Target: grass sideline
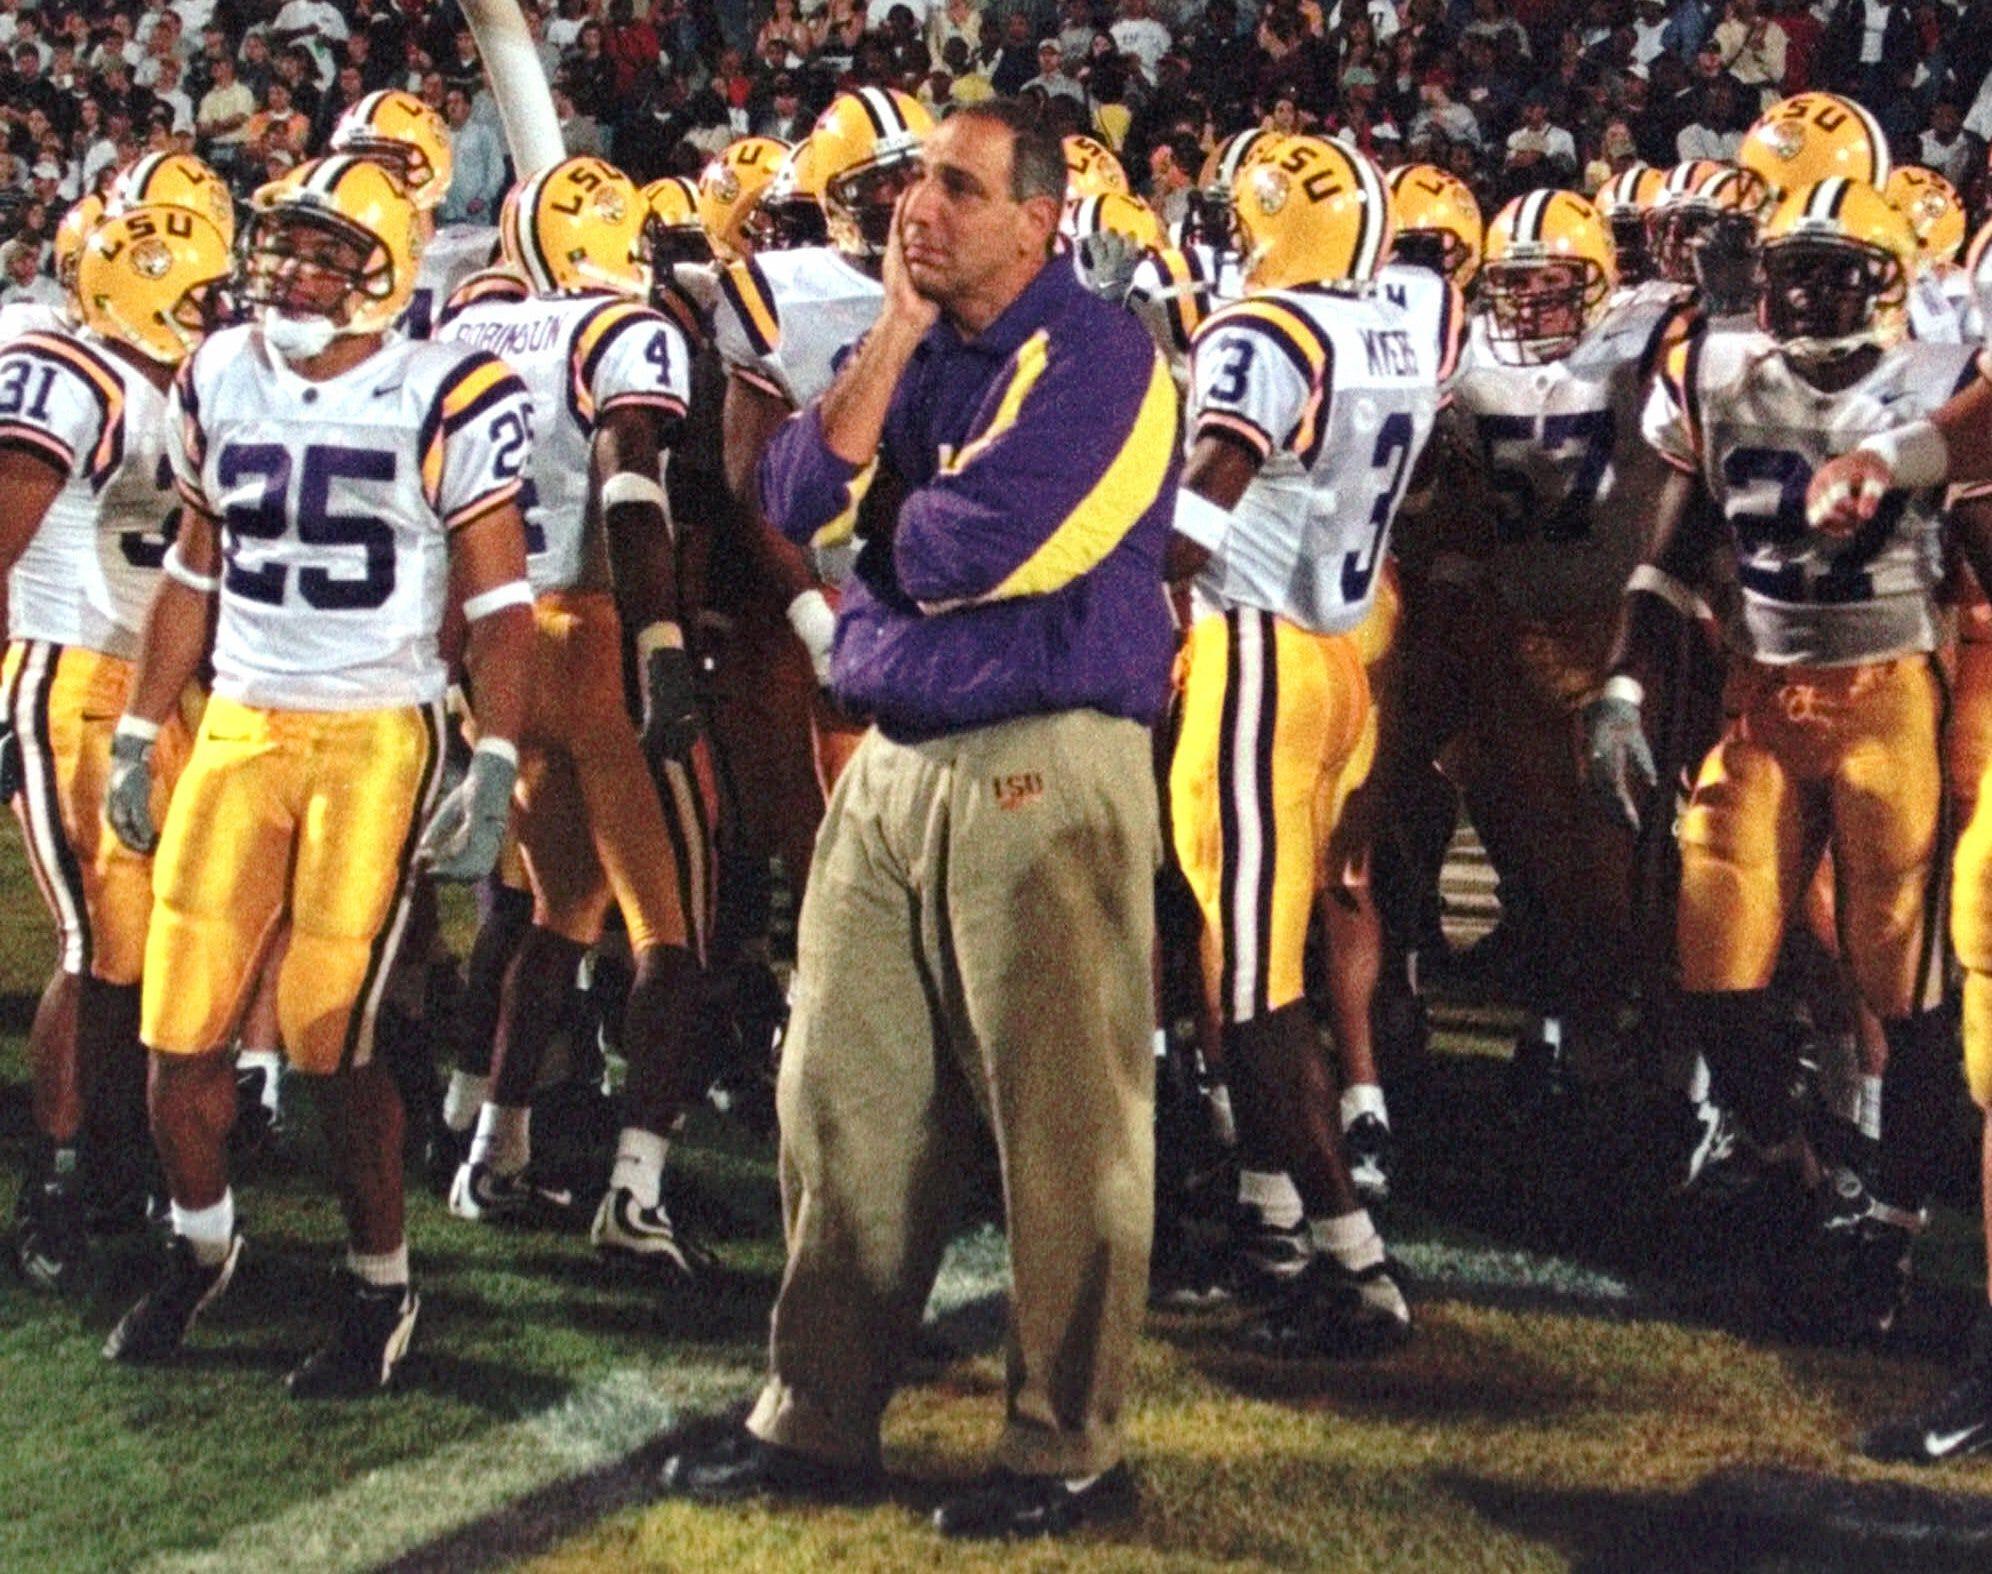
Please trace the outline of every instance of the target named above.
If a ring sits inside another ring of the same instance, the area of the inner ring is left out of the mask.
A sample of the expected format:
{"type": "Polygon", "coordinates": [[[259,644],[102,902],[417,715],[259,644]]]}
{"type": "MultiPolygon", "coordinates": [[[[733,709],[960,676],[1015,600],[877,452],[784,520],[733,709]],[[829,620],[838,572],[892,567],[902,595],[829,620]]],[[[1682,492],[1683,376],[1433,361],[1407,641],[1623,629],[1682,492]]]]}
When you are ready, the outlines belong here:
{"type": "MultiPolygon", "coordinates": [[[[137,1246],[107,1251],[93,1291],[71,1303],[45,1300],[0,1275],[1,1570],[453,1569],[518,1564],[552,1571],[795,1567],[1017,1569],[1992,1568],[1992,1466],[1891,1472],[1851,1459],[1845,1444],[1858,1425],[1917,1398],[1939,1381],[1978,1273],[1969,1220],[1943,1213],[1926,1257],[1931,1279],[1903,1350],[1878,1355],[1781,1339],[1736,1295],[1696,1293],[1645,1272],[1659,1221],[1606,1183],[1614,1168],[1638,1162],[1647,1126],[1602,1109],[1576,1170],[1516,1173],[1499,1086],[1499,1014],[1451,1012],[1428,1080],[1402,1107],[1408,1176],[1387,1230],[1415,1276],[1422,1334],[1409,1349],[1371,1366],[1276,1366],[1227,1351],[1224,1318],[1156,1317],[1138,1355],[1129,1427],[1145,1490],[1140,1518],[1051,1549],[941,1551],[922,1511],[975,1470],[1000,1414],[1001,1242],[985,1228],[957,1244],[936,1302],[941,1348],[889,1417],[888,1460],[912,1485],[872,1510],[710,1511],[657,1500],[650,1476],[670,1440],[707,1427],[751,1394],[779,1262],[768,1154],[704,1120],[683,1155],[700,1189],[736,1215],[726,1294],[695,1300],[602,1269],[578,1237],[496,1232],[451,1221],[427,1195],[412,1210],[412,1241],[426,1310],[403,1396],[344,1408],[291,1405],[277,1380],[315,1332],[339,1229],[307,1143],[300,1167],[244,1183],[245,1271],[179,1364],[159,1372],[110,1368],[97,1347],[133,1289],[137,1246]]],[[[0,846],[0,1201],[10,1214],[27,1119],[21,1039],[53,945],[10,826],[0,846]]]]}

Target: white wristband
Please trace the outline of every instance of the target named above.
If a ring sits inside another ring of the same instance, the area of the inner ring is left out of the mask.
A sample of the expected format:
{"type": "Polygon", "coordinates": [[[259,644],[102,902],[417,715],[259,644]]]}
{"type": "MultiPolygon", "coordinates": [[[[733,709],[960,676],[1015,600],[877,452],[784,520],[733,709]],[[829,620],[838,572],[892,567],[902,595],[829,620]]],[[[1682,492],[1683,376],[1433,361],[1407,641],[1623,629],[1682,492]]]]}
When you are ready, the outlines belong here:
{"type": "Polygon", "coordinates": [[[1172,526],[1176,532],[1212,554],[1222,549],[1231,524],[1231,512],[1188,488],[1180,488],[1177,494],[1172,526]]]}
{"type": "Polygon", "coordinates": [[[1633,569],[1626,586],[1625,594],[1644,593],[1653,595],[1684,617],[1697,620],[1708,619],[1712,614],[1705,600],[1682,581],[1651,564],[1640,564],[1633,569]]]}
{"type": "Polygon", "coordinates": [[[121,716],[114,730],[114,737],[130,737],[147,744],[155,743],[162,729],[160,723],[147,720],[127,713],[121,716]]]}
{"type": "Polygon", "coordinates": [[[1599,691],[1598,698],[1624,701],[1639,708],[1645,699],[1643,685],[1629,674],[1616,673],[1607,678],[1599,691]]]}
{"type": "Polygon", "coordinates": [[[787,620],[797,636],[812,655],[827,653],[834,643],[836,615],[820,589],[812,588],[799,593],[786,608],[787,620]]]}
{"type": "Polygon", "coordinates": [[[646,659],[656,649],[683,649],[685,645],[682,629],[677,623],[667,620],[658,620],[647,625],[636,634],[635,645],[639,659],[646,659]]]}
{"type": "Polygon", "coordinates": [[[1950,458],[1947,442],[1940,428],[1928,420],[1923,420],[1874,435],[1857,445],[1857,450],[1872,454],[1887,465],[1894,488],[1919,489],[1942,484],[1948,477],[1950,458]]]}
{"type": "Polygon", "coordinates": [[[461,604],[466,622],[474,622],[512,606],[531,606],[534,599],[530,584],[525,579],[516,579],[468,598],[461,604]]]}
{"type": "Polygon", "coordinates": [[[165,555],[162,565],[165,574],[177,582],[201,594],[212,594],[220,588],[219,576],[197,574],[186,565],[180,555],[179,546],[176,541],[165,555]]]}
{"type": "Polygon", "coordinates": [[[503,759],[516,769],[519,763],[519,756],[516,744],[502,737],[481,737],[475,746],[473,754],[488,754],[503,759]]]}
{"type": "Polygon", "coordinates": [[[617,471],[604,481],[600,490],[600,504],[604,510],[626,503],[651,504],[668,513],[667,497],[664,489],[655,478],[632,471],[617,471]]]}

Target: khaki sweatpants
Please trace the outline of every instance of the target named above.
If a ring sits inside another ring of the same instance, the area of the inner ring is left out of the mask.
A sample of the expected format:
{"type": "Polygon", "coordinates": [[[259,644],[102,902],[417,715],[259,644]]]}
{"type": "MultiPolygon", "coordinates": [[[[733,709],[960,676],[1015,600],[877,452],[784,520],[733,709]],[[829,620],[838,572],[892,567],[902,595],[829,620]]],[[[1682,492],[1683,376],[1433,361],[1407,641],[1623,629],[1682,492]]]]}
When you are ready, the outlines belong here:
{"type": "Polygon", "coordinates": [[[996,1463],[1021,1473],[1075,1476],[1107,1470],[1121,1458],[1120,1412],[1133,1345],[1143,1319],[1152,1218],[1152,883],[1161,852],[1147,729],[1086,710],[1012,721],[909,747],[869,731],[836,786],[820,833],[800,918],[798,971],[778,1090],[787,1266],[772,1320],[771,1373],[748,1425],[762,1439],[843,1464],[877,1460],[880,1420],[910,1349],[952,1227],[977,1115],[993,1127],[1001,1165],[1013,1276],[1007,1343],[1008,1411],[996,1463]]]}

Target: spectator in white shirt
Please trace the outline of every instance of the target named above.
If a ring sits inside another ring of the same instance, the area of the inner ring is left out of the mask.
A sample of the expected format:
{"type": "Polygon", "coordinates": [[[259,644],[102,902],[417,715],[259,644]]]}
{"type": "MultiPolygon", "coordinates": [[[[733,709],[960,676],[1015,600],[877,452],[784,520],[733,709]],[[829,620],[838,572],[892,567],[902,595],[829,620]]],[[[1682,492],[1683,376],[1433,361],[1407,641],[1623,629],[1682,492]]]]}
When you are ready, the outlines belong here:
{"type": "Polygon", "coordinates": [[[25,241],[13,240],[0,247],[0,305],[10,305],[19,302],[32,302],[58,309],[63,307],[65,299],[61,285],[40,270],[39,247],[25,241]]]}
{"type": "Polygon", "coordinates": [[[1552,123],[1547,100],[1539,93],[1532,93],[1524,103],[1522,122],[1507,138],[1505,162],[1507,169],[1525,177],[1530,183],[1543,185],[1559,183],[1569,178],[1576,171],[1576,152],[1574,140],[1569,132],[1552,123]]]}
{"type": "Polygon", "coordinates": [[[1647,67],[1666,50],[1665,36],[1669,23],[1669,15],[1666,0],[1638,0],[1631,30],[1630,64],[1647,67]]]}
{"type": "Polygon", "coordinates": [[[192,133],[195,128],[195,118],[192,100],[181,87],[181,65],[176,58],[168,56],[158,61],[156,75],[151,89],[155,103],[170,109],[172,116],[172,128],[175,133],[192,133]]]}
{"type": "Polygon", "coordinates": [[[472,113],[472,100],[462,87],[452,86],[444,94],[444,112],[451,131],[453,167],[450,188],[439,212],[440,223],[486,225],[495,223],[498,204],[504,185],[504,159],[496,134],[472,113]]]}
{"type": "Polygon", "coordinates": [[[1732,160],[1740,147],[1746,127],[1739,123],[1736,84],[1724,75],[1703,81],[1699,109],[1693,122],[1681,130],[1676,139],[1677,153],[1682,160],[1704,159],[1725,162],[1732,160]]]}
{"type": "Polygon", "coordinates": [[[1762,105],[1767,105],[1780,95],[1786,71],[1787,34],[1777,22],[1761,14],[1758,0],[1729,0],[1728,16],[1713,33],[1726,71],[1746,88],[1756,89],[1762,105]]]}
{"type": "Polygon", "coordinates": [[[343,42],[349,35],[348,25],[339,11],[325,0],[287,0],[272,24],[272,31],[278,43],[285,47],[301,41],[309,49],[316,64],[320,86],[330,81],[334,68],[333,45],[343,42]]]}
{"type": "Polygon", "coordinates": [[[243,127],[256,108],[255,98],[237,78],[234,60],[225,56],[214,63],[215,83],[201,99],[196,116],[198,135],[204,143],[219,147],[237,147],[243,139],[243,127]]]}
{"type": "Polygon", "coordinates": [[[1110,32],[1117,50],[1124,55],[1132,55],[1140,65],[1143,75],[1151,85],[1155,82],[1158,62],[1171,49],[1172,39],[1167,28],[1149,14],[1148,0],[1120,0],[1120,18],[1113,23],[1110,32]]]}
{"type": "Polygon", "coordinates": [[[1955,99],[1939,98],[1932,108],[1930,127],[1919,135],[1918,162],[1942,175],[1961,191],[1965,189],[1976,170],[1982,167],[1986,156],[1983,142],[1964,128],[1962,107],[1955,99]]]}

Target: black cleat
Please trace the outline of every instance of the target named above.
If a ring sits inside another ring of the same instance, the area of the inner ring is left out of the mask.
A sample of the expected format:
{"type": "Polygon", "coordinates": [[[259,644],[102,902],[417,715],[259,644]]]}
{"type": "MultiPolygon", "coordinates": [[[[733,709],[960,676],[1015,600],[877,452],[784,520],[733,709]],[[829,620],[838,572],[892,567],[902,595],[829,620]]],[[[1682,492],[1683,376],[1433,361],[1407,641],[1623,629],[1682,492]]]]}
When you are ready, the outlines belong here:
{"type": "Polygon", "coordinates": [[[1315,1255],[1305,1221],[1284,1228],[1267,1223],[1257,1209],[1240,1204],[1238,1231],[1233,1251],[1232,1286],[1236,1298],[1254,1305],[1265,1305],[1283,1298],[1299,1283],[1315,1255]]]}
{"type": "Polygon", "coordinates": [[[503,1173],[486,1164],[467,1161],[459,1167],[446,1203],[453,1216],[472,1221],[531,1223],[554,1223],[571,1214],[574,1204],[573,1192],[535,1177],[530,1167],[515,1174],[503,1173]]]}
{"type": "Polygon", "coordinates": [[[882,1482],[878,1469],[837,1465],[801,1452],[762,1441],[742,1428],[705,1449],[672,1455],[660,1471],[659,1484],[668,1493],[708,1503],[730,1503],[765,1497],[833,1503],[859,1503],[876,1496],[882,1482]]]}
{"type": "Polygon", "coordinates": [[[1394,1159],[1392,1136],[1388,1125],[1376,1114],[1366,1112],[1357,1116],[1344,1130],[1344,1146],[1352,1183],[1358,1199],[1367,1207],[1375,1207],[1386,1201],[1390,1194],[1390,1173],[1394,1159]]]}
{"type": "Polygon", "coordinates": [[[1992,1310],[1982,1310],[1974,1327],[1964,1366],[1953,1384],[1921,1410],[1862,1432],[1856,1443],[1857,1451],[1869,1459],[1890,1463],[1933,1464],[1992,1449],[1992,1310]]]}
{"type": "Polygon", "coordinates": [[[1138,1497],[1131,1471],[1124,1461],[1101,1474],[1076,1482],[1056,1477],[1021,1475],[1003,1469],[994,1472],[977,1486],[947,1501],[934,1514],[934,1526],[940,1533],[951,1538],[1016,1539],[1064,1535],[1087,1523],[1127,1517],[1135,1511],[1138,1497]]]}
{"type": "Polygon", "coordinates": [[[1739,1128],[1727,1109],[1705,1098],[1689,1105],[1691,1135],[1675,1188],[1681,1193],[1709,1189],[1720,1191],[1737,1182],[1747,1183],[1753,1172],[1739,1128]]]}
{"type": "Polygon", "coordinates": [[[1361,1271],[1352,1271],[1328,1253],[1319,1253],[1287,1295],[1241,1331],[1241,1342],[1252,1353],[1285,1359],[1366,1357],[1381,1354],[1404,1344],[1412,1334],[1411,1312],[1396,1278],[1397,1270],[1388,1260],[1361,1271]]]}
{"type": "Polygon", "coordinates": [[[37,1187],[23,1189],[18,1209],[14,1256],[19,1270],[28,1283],[47,1292],[60,1293],[76,1283],[87,1261],[89,1246],[84,1209],[72,1186],[53,1176],[37,1187]]]}
{"type": "Polygon", "coordinates": [[[199,1315],[226,1290],[238,1266],[243,1247],[241,1235],[232,1238],[223,1261],[209,1266],[200,1262],[189,1239],[176,1234],[169,1239],[155,1283],[115,1326],[102,1349],[106,1359],[138,1364],[161,1360],[176,1353],[199,1315]]]}
{"type": "Polygon", "coordinates": [[[349,1273],[342,1275],[342,1305],[330,1340],[287,1375],[286,1386],[292,1398],[303,1400],[359,1398],[390,1387],[395,1369],[411,1343],[421,1301],[408,1285],[375,1286],[349,1273]]]}

